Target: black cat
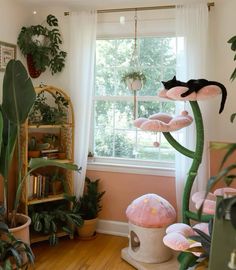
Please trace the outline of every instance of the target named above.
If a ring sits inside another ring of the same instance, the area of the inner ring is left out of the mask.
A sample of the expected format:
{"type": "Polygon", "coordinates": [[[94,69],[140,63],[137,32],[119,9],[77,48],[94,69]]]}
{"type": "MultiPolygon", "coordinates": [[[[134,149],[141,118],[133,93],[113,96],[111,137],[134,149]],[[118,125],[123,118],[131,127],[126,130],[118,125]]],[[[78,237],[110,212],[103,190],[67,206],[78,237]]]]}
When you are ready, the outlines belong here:
{"type": "Polygon", "coordinates": [[[222,93],[222,97],[221,102],[219,113],[220,113],[223,111],[227,96],[227,91],[224,85],[218,82],[214,81],[209,81],[205,79],[192,79],[187,82],[183,82],[176,80],[176,76],[174,76],[173,79],[170,80],[165,82],[163,80],[162,83],[167,91],[168,90],[174,87],[179,86],[183,86],[188,88],[189,89],[185,92],[181,94],[181,97],[185,97],[189,95],[194,92],[196,92],[196,93],[201,89],[206,86],[213,85],[220,87],[222,93]]]}

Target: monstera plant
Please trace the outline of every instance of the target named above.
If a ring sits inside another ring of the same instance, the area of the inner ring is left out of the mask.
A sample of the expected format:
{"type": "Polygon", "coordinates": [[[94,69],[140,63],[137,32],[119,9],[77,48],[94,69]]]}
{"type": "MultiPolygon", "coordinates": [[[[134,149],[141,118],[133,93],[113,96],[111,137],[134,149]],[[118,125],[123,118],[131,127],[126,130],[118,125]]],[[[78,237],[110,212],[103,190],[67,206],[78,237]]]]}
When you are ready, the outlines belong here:
{"type": "Polygon", "coordinates": [[[45,71],[48,66],[53,74],[61,71],[65,65],[66,52],[60,49],[62,43],[62,39],[58,27],[58,19],[52,14],[48,15],[46,20],[47,26],[39,25],[35,25],[27,27],[22,27],[20,34],[19,34],[17,43],[20,49],[23,54],[27,59],[27,63],[30,75],[32,78],[36,78],[40,76],[41,72],[45,71]]]}

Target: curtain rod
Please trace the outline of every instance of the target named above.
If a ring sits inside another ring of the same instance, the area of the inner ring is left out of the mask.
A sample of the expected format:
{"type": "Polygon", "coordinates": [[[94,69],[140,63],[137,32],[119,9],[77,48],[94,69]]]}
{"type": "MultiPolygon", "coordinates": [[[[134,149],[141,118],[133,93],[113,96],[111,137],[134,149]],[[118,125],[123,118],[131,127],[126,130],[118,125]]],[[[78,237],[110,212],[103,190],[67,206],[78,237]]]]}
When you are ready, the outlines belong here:
{"type": "MultiPolygon", "coordinates": [[[[173,9],[177,6],[175,5],[164,5],[162,6],[156,6],[144,7],[128,8],[110,9],[97,10],[97,13],[109,13],[120,12],[137,11],[157,10],[164,9],[173,9]]],[[[211,2],[207,4],[208,8],[209,9],[215,5],[214,2],[211,2]]],[[[70,15],[70,12],[64,12],[64,16],[66,16],[70,15]]]]}

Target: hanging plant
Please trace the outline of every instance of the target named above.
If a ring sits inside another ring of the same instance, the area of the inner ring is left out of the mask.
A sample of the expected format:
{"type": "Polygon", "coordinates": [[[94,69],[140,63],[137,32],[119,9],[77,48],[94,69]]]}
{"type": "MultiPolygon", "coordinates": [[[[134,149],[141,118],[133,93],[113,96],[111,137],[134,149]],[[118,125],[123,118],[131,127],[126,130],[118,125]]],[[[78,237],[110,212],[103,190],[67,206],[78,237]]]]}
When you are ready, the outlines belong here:
{"type": "Polygon", "coordinates": [[[45,71],[47,67],[50,68],[52,75],[58,72],[61,72],[65,64],[65,60],[67,53],[61,50],[60,46],[62,43],[61,35],[58,28],[58,21],[55,16],[51,14],[47,16],[46,22],[48,26],[37,25],[26,27],[22,27],[20,33],[18,37],[17,43],[20,49],[23,54],[27,59],[27,63],[29,72],[32,78],[36,78],[40,76],[41,72],[45,71]]]}
{"type": "Polygon", "coordinates": [[[127,86],[129,90],[137,91],[139,90],[145,85],[146,81],[146,76],[140,71],[129,71],[131,72],[126,72],[122,77],[121,81],[125,83],[127,86]]]}

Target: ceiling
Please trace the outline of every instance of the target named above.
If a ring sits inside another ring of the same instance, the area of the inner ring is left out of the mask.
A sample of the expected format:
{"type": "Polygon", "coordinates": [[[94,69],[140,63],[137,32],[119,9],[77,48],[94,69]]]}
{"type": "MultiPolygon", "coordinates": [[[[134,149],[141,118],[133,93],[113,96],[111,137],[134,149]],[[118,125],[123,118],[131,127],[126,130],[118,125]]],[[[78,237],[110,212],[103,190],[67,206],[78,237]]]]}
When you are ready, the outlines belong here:
{"type": "Polygon", "coordinates": [[[60,6],[74,8],[85,8],[106,9],[116,8],[135,7],[149,6],[166,5],[173,4],[177,1],[173,0],[14,0],[19,2],[22,4],[24,4],[35,7],[51,7],[55,6],[56,7],[60,6]]]}

